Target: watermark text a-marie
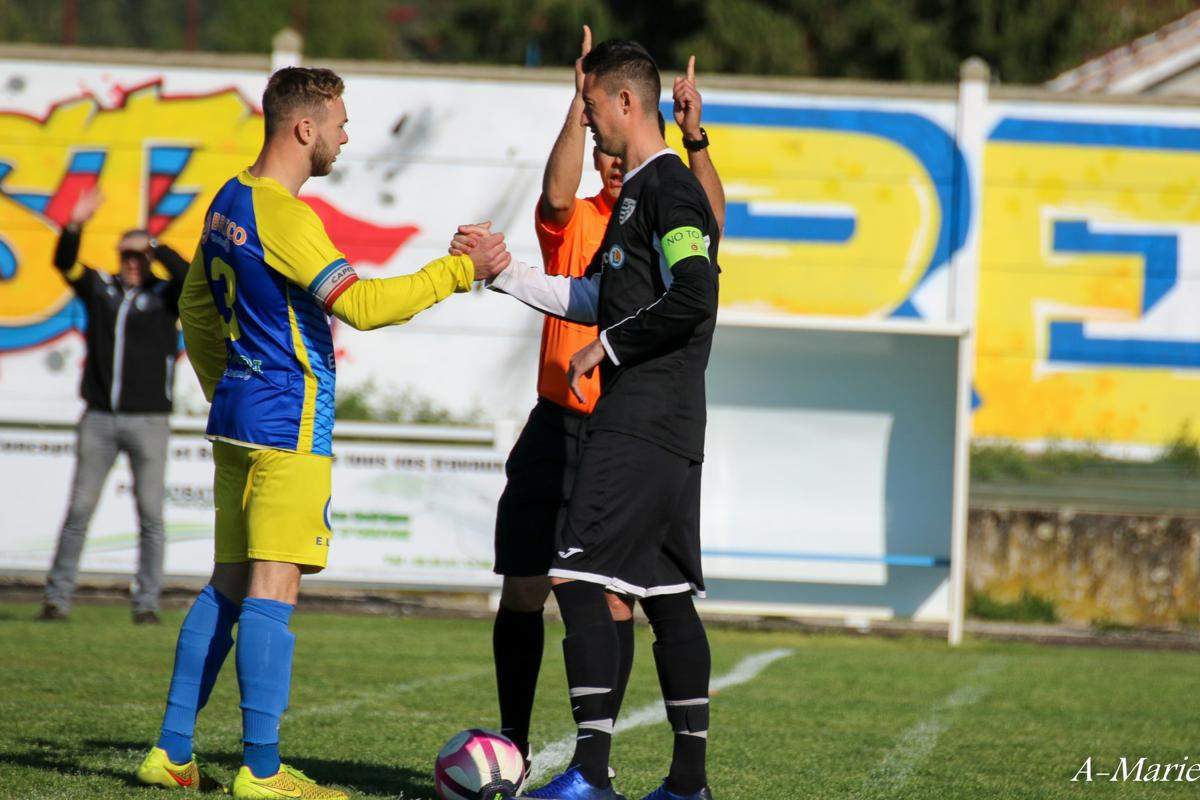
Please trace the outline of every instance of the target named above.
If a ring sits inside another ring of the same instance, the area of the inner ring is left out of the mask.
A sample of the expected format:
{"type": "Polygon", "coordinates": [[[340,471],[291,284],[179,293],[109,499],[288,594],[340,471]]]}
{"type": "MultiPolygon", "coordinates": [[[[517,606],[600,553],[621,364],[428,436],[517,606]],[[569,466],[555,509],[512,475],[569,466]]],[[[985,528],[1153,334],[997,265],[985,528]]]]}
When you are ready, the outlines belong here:
{"type": "Polygon", "coordinates": [[[1190,763],[1190,757],[1185,757],[1181,762],[1149,762],[1144,755],[1131,763],[1129,758],[1124,756],[1119,758],[1115,770],[1111,772],[1095,770],[1092,757],[1088,756],[1072,778],[1071,782],[1092,782],[1098,779],[1106,779],[1111,782],[1194,782],[1200,779],[1200,762],[1190,763]]]}

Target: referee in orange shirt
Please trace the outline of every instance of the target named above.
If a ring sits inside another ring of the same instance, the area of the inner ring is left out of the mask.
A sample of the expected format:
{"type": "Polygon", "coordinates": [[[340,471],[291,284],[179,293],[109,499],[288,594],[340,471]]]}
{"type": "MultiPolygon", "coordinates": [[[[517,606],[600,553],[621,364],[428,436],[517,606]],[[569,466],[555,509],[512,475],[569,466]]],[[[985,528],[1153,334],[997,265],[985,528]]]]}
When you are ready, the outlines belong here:
{"type": "MultiPolygon", "coordinates": [[[[504,577],[500,605],[494,624],[493,639],[502,732],[520,746],[528,768],[530,755],[529,728],[544,644],[543,606],[552,587],[547,574],[554,556],[556,527],[570,497],[586,421],[601,391],[599,370],[579,379],[585,400],[578,399],[568,387],[567,370],[571,356],[597,338],[597,327],[548,316],[543,322],[538,379],[538,399],[506,463],[507,484],[497,507],[495,571],[504,577]]],[[[575,94],[544,171],[542,193],[535,210],[535,226],[546,274],[583,277],[603,237],[622,185],[623,171],[619,160],[592,148],[593,164],[604,184],[596,196],[577,199],[586,145],[585,127],[581,125],[583,72],[582,59],[591,49],[591,30],[584,25],[581,57],[575,64],[575,94]]],[[[681,130],[690,168],[703,187],[720,226],[724,230],[725,194],[707,149],[708,139],[701,125],[701,97],[694,83],[694,57],[690,58],[686,77],[676,77],[673,92],[675,120],[681,130]]],[[[616,595],[608,595],[621,649],[619,680],[612,697],[619,710],[633,662],[634,642],[631,605],[616,595]]],[[[453,241],[450,254],[468,253],[480,231],[463,228],[453,241]]]]}

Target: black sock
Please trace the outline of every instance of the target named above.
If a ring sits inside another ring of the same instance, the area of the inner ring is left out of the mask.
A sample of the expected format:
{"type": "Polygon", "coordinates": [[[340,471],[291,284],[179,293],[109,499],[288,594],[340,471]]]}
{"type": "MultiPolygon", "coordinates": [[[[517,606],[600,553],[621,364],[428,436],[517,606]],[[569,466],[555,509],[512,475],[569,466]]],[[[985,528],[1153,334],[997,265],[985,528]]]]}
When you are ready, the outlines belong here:
{"type": "Polygon", "coordinates": [[[709,715],[708,690],[711,667],[711,659],[707,637],[690,595],[681,593],[645,599],[643,606],[655,633],[654,654],[668,718],[674,732],[674,751],[666,786],[671,793],[687,796],[701,790],[707,783],[705,765],[709,715]]]}
{"type": "Polygon", "coordinates": [[[543,610],[524,612],[511,610],[501,606],[496,616],[493,631],[493,647],[499,702],[502,733],[516,743],[525,757],[529,756],[529,730],[537,683],[543,654],[544,638],[543,610]]]}
{"type": "Polygon", "coordinates": [[[578,727],[576,749],[571,764],[579,768],[584,778],[595,787],[604,788],[609,785],[608,769],[613,723],[611,716],[611,696],[617,680],[619,653],[618,635],[601,586],[583,581],[573,581],[553,587],[566,627],[563,649],[573,715],[578,727]]]}
{"type": "Polygon", "coordinates": [[[619,646],[619,656],[617,682],[612,697],[611,716],[615,723],[621,708],[632,670],[635,652],[634,623],[632,618],[627,620],[615,621],[619,646]]]}

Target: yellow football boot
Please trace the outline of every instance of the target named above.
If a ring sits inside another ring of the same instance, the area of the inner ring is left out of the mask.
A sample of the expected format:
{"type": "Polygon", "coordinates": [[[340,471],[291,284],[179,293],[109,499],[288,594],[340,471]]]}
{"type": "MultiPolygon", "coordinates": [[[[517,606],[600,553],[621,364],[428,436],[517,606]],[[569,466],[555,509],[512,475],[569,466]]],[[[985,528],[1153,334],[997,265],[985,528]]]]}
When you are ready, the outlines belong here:
{"type": "Polygon", "coordinates": [[[348,800],[348,794],[339,790],[322,787],[298,770],[283,763],[275,775],[262,779],[255,777],[249,768],[242,765],[232,783],[231,792],[234,800],[274,800],[278,798],[305,798],[315,800],[348,800]]]}
{"type": "Polygon", "coordinates": [[[141,784],[195,791],[200,789],[201,777],[195,758],[183,764],[176,764],[170,761],[165,750],[154,746],[136,771],[136,778],[141,784]]]}

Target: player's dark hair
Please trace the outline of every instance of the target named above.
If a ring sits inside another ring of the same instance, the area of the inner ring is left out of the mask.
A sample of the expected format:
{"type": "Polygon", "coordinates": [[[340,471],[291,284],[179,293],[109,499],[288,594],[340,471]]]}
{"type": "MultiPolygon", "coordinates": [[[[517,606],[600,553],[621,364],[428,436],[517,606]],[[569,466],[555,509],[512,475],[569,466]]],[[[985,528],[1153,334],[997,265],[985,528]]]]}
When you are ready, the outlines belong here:
{"type": "Polygon", "coordinates": [[[341,78],[331,70],[321,68],[287,67],[272,73],[263,95],[262,103],[266,138],[270,139],[277,129],[297,111],[319,114],[323,112],[325,103],[341,96],[344,90],[344,84],[341,78]]]}
{"type": "Polygon", "coordinates": [[[643,46],[634,41],[622,39],[609,39],[594,47],[583,60],[582,69],[585,74],[594,74],[610,94],[627,86],[637,94],[647,112],[657,111],[661,90],[661,82],[656,62],[643,46]]]}

